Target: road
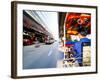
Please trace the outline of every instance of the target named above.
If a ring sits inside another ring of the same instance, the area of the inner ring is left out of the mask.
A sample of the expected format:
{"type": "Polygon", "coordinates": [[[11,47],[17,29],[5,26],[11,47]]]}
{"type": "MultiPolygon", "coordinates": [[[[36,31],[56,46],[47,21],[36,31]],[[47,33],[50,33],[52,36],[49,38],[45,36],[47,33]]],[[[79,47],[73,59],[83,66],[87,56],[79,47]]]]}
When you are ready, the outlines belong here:
{"type": "Polygon", "coordinates": [[[57,60],[61,58],[62,57],[61,53],[58,49],[58,47],[59,43],[57,41],[51,44],[46,45],[48,44],[39,44],[40,46],[39,47],[35,47],[35,45],[25,46],[23,48],[23,69],[32,69],[47,68],[56,68],[57,66],[57,60]]]}

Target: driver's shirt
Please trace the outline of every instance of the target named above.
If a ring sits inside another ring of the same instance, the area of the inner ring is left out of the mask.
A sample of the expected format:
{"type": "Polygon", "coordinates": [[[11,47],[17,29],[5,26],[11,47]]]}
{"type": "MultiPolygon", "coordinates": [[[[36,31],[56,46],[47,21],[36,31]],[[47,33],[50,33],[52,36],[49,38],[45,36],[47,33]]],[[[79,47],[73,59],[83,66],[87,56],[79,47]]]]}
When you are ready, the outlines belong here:
{"type": "Polygon", "coordinates": [[[75,52],[74,57],[77,59],[78,63],[82,63],[82,47],[83,49],[82,43],[87,42],[91,42],[91,40],[87,38],[81,38],[80,41],[75,42],[74,46],[74,50],[75,52]],[[80,60],[80,58],[81,58],[81,59],[80,60]]]}

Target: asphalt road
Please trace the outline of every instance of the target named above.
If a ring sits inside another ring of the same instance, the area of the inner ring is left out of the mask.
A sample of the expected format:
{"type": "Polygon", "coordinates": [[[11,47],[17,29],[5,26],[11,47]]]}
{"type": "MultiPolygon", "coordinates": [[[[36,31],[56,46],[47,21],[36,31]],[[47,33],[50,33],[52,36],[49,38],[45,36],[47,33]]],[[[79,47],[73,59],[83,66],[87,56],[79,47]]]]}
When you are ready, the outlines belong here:
{"type": "Polygon", "coordinates": [[[59,43],[57,42],[52,43],[54,44],[47,44],[49,45],[43,44],[39,44],[38,48],[37,46],[36,48],[35,45],[25,46],[23,48],[23,69],[38,69],[41,68],[39,69],[44,68],[56,68],[57,66],[57,60],[61,58],[62,56],[60,51],[59,53],[58,47],[59,43]]]}

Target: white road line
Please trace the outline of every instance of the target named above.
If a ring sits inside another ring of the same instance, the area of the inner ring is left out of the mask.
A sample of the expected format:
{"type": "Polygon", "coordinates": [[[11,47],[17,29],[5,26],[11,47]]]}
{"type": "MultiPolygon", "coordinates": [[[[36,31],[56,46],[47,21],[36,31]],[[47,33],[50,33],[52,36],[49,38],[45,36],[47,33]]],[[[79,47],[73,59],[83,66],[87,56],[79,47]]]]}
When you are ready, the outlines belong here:
{"type": "Polygon", "coordinates": [[[49,57],[52,53],[54,51],[51,49],[48,54],[49,57]]]}

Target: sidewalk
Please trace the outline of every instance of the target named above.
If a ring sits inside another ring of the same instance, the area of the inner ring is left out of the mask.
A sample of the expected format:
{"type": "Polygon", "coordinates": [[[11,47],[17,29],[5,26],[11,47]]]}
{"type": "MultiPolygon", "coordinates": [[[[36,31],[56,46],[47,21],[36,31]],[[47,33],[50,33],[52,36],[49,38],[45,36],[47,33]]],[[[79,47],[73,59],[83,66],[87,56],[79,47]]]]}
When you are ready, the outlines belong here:
{"type": "Polygon", "coordinates": [[[35,43],[31,45],[24,46],[24,48],[31,48],[32,46],[32,49],[38,48],[43,45],[45,45],[45,43],[35,43]]]}
{"type": "Polygon", "coordinates": [[[46,44],[44,43],[36,43],[34,44],[33,44],[35,48],[40,47],[40,46],[46,44]]]}

